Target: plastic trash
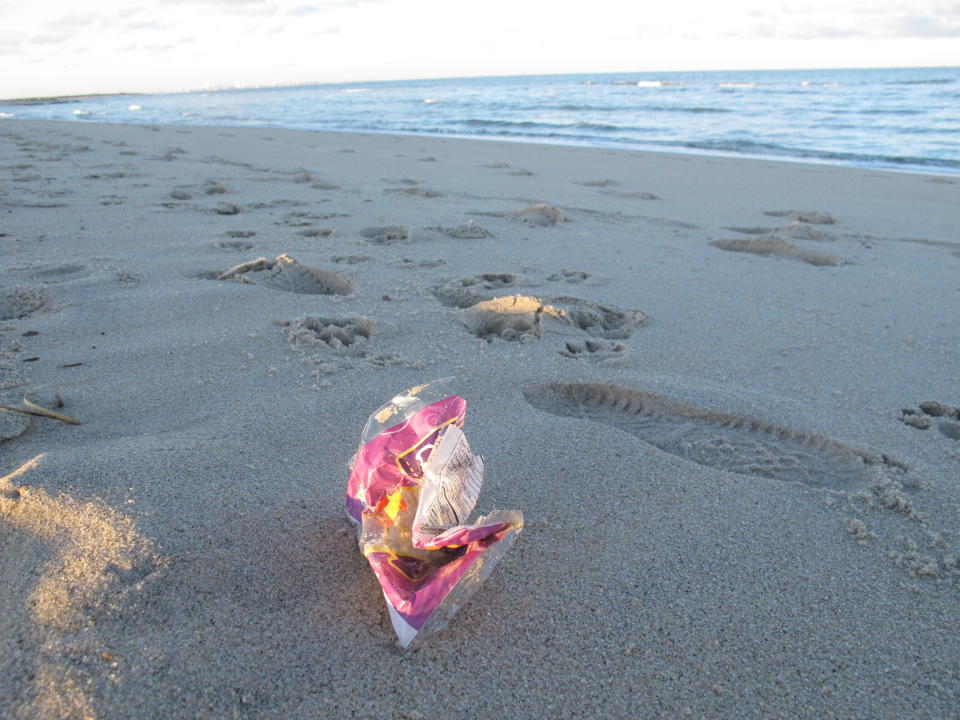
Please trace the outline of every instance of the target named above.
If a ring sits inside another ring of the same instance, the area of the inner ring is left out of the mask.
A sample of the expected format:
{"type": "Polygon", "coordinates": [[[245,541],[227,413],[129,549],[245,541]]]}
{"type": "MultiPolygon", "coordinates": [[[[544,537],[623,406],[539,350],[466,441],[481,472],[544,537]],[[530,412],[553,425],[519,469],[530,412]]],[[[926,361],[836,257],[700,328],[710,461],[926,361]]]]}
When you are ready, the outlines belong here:
{"type": "Polygon", "coordinates": [[[407,648],[420,633],[440,630],[485,579],[524,527],[521,511],[495,511],[466,524],[480,493],[484,468],[483,457],[473,454],[462,430],[467,402],[462,397],[448,393],[445,380],[409,389],[395,397],[370,416],[351,464],[346,497],[346,513],[357,524],[359,548],[380,581],[392,623],[401,647],[407,648]]]}

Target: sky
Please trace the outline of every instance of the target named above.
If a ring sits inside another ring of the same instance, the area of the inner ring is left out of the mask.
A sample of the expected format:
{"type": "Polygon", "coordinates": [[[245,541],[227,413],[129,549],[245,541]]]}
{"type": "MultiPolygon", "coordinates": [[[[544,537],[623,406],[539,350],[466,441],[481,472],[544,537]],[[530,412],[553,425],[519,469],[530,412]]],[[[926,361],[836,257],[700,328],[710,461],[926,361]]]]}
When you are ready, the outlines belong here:
{"type": "Polygon", "coordinates": [[[314,0],[0,0],[0,98],[119,92],[155,92],[313,82],[359,82],[396,79],[579,72],[659,72],[678,70],[960,66],[960,0],[663,0],[647,3],[635,0],[314,0]]]}

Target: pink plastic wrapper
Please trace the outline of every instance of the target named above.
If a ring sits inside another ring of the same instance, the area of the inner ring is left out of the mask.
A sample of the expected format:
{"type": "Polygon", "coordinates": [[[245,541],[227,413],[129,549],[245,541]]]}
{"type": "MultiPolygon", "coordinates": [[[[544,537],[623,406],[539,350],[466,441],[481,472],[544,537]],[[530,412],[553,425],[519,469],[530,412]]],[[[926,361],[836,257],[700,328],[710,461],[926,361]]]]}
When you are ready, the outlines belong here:
{"type": "Polygon", "coordinates": [[[460,396],[447,394],[443,382],[412,388],[397,396],[371,416],[363,432],[361,444],[351,463],[346,498],[346,511],[358,527],[358,545],[380,582],[400,645],[406,649],[421,632],[439,630],[479,586],[513,542],[524,525],[520,511],[494,511],[470,524],[465,524],[479,496],[484,467],[482,456],[472,454],[462,430],[467,402],[460,396]]]}

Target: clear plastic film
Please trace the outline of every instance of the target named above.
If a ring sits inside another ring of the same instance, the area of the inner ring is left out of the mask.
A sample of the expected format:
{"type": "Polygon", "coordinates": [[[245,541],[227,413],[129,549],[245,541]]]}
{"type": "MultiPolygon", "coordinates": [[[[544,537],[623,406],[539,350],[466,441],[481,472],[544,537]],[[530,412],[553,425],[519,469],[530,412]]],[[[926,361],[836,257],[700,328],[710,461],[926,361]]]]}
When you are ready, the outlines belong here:
{"type": "Polygon", "coordinates": [[[361,443],[351,463],[346,498],[346,511],[358,527],[358,544],[380,583],[400,645],[407,648],[421,633],[440,630],[484,580],[521,531],[524,523],[520,511],[496,511],[467,523],[480,494],[484,469],[483,457],[473,454],[463,430],[467,401],[449,391],[449,379],[405,390],[370,416],[361,436],[361,443]]]}

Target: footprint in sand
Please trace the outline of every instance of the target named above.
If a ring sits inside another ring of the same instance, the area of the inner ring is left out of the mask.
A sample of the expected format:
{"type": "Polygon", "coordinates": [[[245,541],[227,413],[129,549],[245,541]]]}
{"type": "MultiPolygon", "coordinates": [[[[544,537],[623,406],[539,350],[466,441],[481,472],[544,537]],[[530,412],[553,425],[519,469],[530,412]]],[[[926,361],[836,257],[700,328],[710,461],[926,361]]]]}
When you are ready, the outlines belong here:
{"type": "Polygon", "coordinates": [[[224,233],[229,237],[234,238],[251,238],[257,235],[256,231],[242,230],[229,230],[224,233]]]}
{"type": "Polygon", "coordinates": [[[173,147],[148,159],[150,160],[170,162],[176,160],[180,155],[187,154],[187,151],[179,147],[173,147]]]}
{"type": "Polygon", "coordinates": [[[285,225],[289,227],[309,227],[317,220],[326,220],[338,217],[344,217],[343,213],[319,213],[303,211],[294,211],[288,213],[283,220],[279,221],[274,224],[281,225],[285,225]]]}
{"type": "Polygon", "coordinates": [[[285,329],[290,348],[301,350],[310,350],[350,357],[358,357],[362,358],[367,356],[369,340],[375,324],[365,317],[336,318],[305,316],[286,324],[285,329]]]}
{"type": "Polygon", "coordinates": [[[547,279],[548,281],[555,282],[564,281],[570,283],[580,283],[585,281],[590,278],[590,274],[586,272],[566,269],[562,269],[559,272],[551,274],[547,279]]]}
{"type": "Polygon", "coordinates": [[[480,239],[492,237],[492,233],[471,220],[464,224],[459,226],[448,228],[438,228],[449,236],[458,239],[480,239]]]}
{"type": "Polygon", "coordinates": [[[609,195],[620,198],[627,199],[652,200],[660,200],[659,196],[653,193],[644,191],[629,192],[608,190],[602,190],[603,193],[609,195]]]}
{"type": "Polygon", "coordinates": [[[920,430],[928,430],[935,421],[937,429],[943,436],[955,440],[960,440],[960,416],[960,407],[955,407],[935,401],[926,401],[919,404],[919,410],[908,408],[901,408],[899,420],[910,427],[920,430]]]}
{"type": "Polygon", "coordinates": [[[372,227],[361,230],[360,234],[371,241],[375,244],[383,245],[394,244],[407,244],[413,241],[413,234],[411,228],[407,225],[390,225],[381,227],[372,227]]]}
{"type": "Polygon", "coordinates": [[[305,316],[289,323],[278,323],[284,326],[290,350],[316,366],[318,387],[327,387],[330,383],[319,380],[321,375],[333,373],[339,369],[351,369],[356,361],[361,361],[366,365],[381,369],[391,366],[400,366],[413,369],[423,370],[421,363],[412,363],[396,355],[371,355],[370,350],[370,339],[375,326],[374,322],[364,317],[352,317],[344,318],[305,316]]]}
{"type": "Polygon", "coordinates": [[[65,208],[70,206],[67,203],[53,202],[16,202],[10,201],[5,203],[8,206],[36,209],[44,209],[65,208]]]}
{"type": "Polygon", "coordinates": [[[560,224],[568,221],[562,210],[545,203],[539,203],[527,207],[519,211],[505,214],[504,217],[533,226],[544,227],[560,224]]]}
{"type": "Polygon", "coordinates": [[[839,221],[827,212],[815,210],[811,211],[795,210],[776,210],[774,211],[765,211],[764,214],[773,217],[777,217],[790,218],[803,223],[826,225],[835,224],[839,221]]]}
{"type": "Polygon", "coordinates": [[[461,321],[471,333],[477,337],[491,342],[496,338],[514,342],[526,342],[540,339],[542,334],[545,317],[560,321],[562,316],[559,310],[543,303],[539,299],[521,295],[514,295],[483,300],[466,309],[461,311],[461,321]]]}
{"type": "MultiPolygon", "coordinates": [[[[445,234],[450,237],[458,239],[481,239],[493,237],[493,233],[484,228],[471,219],[466,223],[461,225],[452,227],[436,226],[425,226],[424,230],[445,234]]],[[[476,213],[500,217],[504,214],[491,213],[476,213]]]]}
{"type": "Polygon", "coordinates": [[[114,274],[116,281],[122,286],[126,288],[132,288],[138,285],[143,280],[140,276],[127,270],[121,269],[115,269],[114,274]]]}
{"type": "Polygon", "coordinates": [[[218,156],[208,156],[203,159],[203,162],[210,164],[218,164],[233,167],[237,167],[254,170],[258,172],[265,172],[266,170],[259,168],[255,168],[252,164],[223,158],[218,156]]]}
{"type": "Polygon", "coordinates": [[[26,317],[43,309],[49,298],[44,290],[25,285],[7,287],[0,287],[0,320],[11,320],[26,317]]]}
{"type": "Polygon", "coordinates": [[[638,309],[622,310],[610,304],[599,304],[569,296],[549,297],[549,303],[561,310],[566,323],[592,336],[608,339],[625,339],[631,336],[635,330],[647,324],[648,316],[638,309]]]}
{"type": "Polygon", "coordinates": [[[402,270],[414,270],[439,267],[447,262],[441,258],[427,259],[420,258],[404,257],[393,263],[393,266],[402,270]]]}
{"type": "Polygon", "coordinates": [[[45,284],[55,284],[62,283],[89,276],[92,272],[91,267],[81,264],[64,264],[47,266],[32,270],[29,274],[32,280],[45,284]]]}
{"type": "Polygon", "coordinates": [[[212,209],[215,214],[229,216],[238,214],[242,211],[241,207],[233,203],[222,202],[212,209]]]}
{"type": "Polygon", "coordinates": [[[249,208],[257,210],[262,209],[271,209],[283,207],[301,207],[307,204],[307,203],[303,201],[285,198],[281,198],[270,201],[265,201],[253,202],[248,205],[249,208]]]}
{"type": "Polygon", "coordinates": [[[951,439],[960,441],[960,423],[954,422],[942,422],[938,424],[938,429],[942,435],[951,439]]]}
{"type": "Polygon", "coordinates": [[[426,188],[419,185],[395,188],[388,188],[383,191],[384,194],[399,194],[413,197],[434,198],[443,197],[443,194],[437,191],[426,188]]]}
{"type": "Polygon", "coordinates": [[[215,249],[231,251],[243,251],[252,249],[255,244],[241,240],[219,240],[211,244],[215,249]]]}
{"type": "Polygon", "coordinates": [[[514,212],[476,211],[471,214],[494,217],[503,218],[535,227],[547,227],[569,222],[569,220],[561,209],[545,203],[537,203],[514,212]]]}
{"type": "Polygon", "coordinates": [[[588,339],[583,342],[567,342],[564,347],[559,353],[566,358],[596,362],[602,362],[626,356],[627,348],[623,344],[607,342],[592,339],[588,339]]]}
{"type": "Polygon", "coordinates": [[[113,180],[125,178],[131,176],[131,173],[124,171],[116,171],[112,172],[96,173],[85,176],[85,179],[98,179],[113,180]]]}
{"type": "Polygon", "coordinates": [[[512,273],[486,273],[464,277],[434,289],[433,294],[441,303],[449,307],[468,308],[479,302],[490,299],[497,295],[495,291],[523,284],[523,277],[512,273]]]}
{"type": "Polygon", "coordinates": [[[876,483],[881,473],[902,473],[905,466],[885,456],[876,456],[850,448],[827,438],[772,425],[757,420],[691,406],[667,397],[606,384],[588,383],[556,383],[527,389],[523,395],[533,407],[556,415],[593,421],[633,435],[669,454],[709,467],[734,473],[839,490],[857,490],[876,483]]]}
{"type": "Polygon", "coordinates": [[[280,254],[272,261],[262,257],[242,263],[222,272],[217,271],[201,273],[196,276],[205,279],[228,280],[244,283],[261,285],[278,290],[300,294],[347,295],[355,292],[356,287],[353,281],[329,271],[311,267],[301,264],[287,254],[280,254]]]}
{"type": "Polygon", "coordinates": [[[929,417],[919,413],[915,409],[905,408],[900,410],[899,420],[906,425],[915,429],[922,430],[928,430],[931,426],[931,421],[929,417]]]}
{"type": "Polygon", "coordinates": [[[523,295],[510,295],[483,300],[460,311],[460,320],[472,334],[489,342],[497,338],[512,341],[527,342],[540,339],[546,327],[560,335],[569,335],[571,331],[606,339],[625,339],[647,322],[647,316],[639,310],[621,310],[610,305],[601,305],[577,298],[565,296],[542,299],[523,295]]]}
{"type": "Polygon", "coordinates": [[[213,180],[207,180],[201,187],[202,194],[211,195],[225,194],[229,192],[228,188],[217,181],[213,180]]]}
{"type": "Polygon", "coordinates": [[[739,233],[754,236],[764,236],[788,240],[809,241],[832,241],[836,238],[830,233],[817,229],[806,223],[796,221],[784,227],[768,227],[760,226],[744,227],[734,226],[726,229],[739,233]]]}
{"type": "Polygon", "coordinates": [[[753,238],[740,238],[724,239],[711,241],[710,245],[722,250],[771,257],[778,257],[801,261],[815,266],[826,267],[835,267],[845,264],[844,261],[830,254],[806,250],[795,245],[788,240],[781,238],[764,236],[753,238]]]}
{"type": "Polygon", "coordinates": [[[587,187],[598,188],[606,188],[618,186],[620,182],[610,179],[604,179],[600,180],[579,181],[576,184],[587,187]]]}
{"type": "Polygon", "coordinates": [[[336,232],[331,228],[308,228],[297,232],[298,235],[308,238],[325,238],[330,237],[336,232]]]}

